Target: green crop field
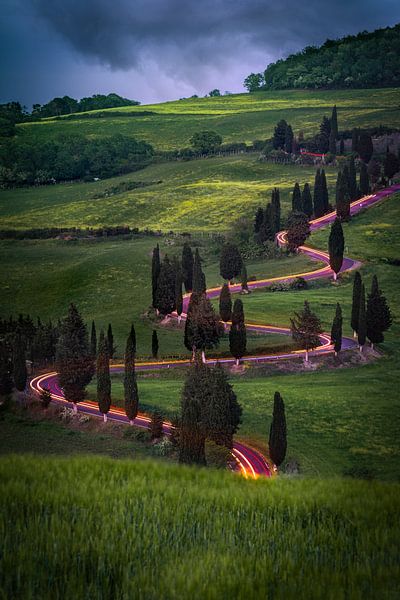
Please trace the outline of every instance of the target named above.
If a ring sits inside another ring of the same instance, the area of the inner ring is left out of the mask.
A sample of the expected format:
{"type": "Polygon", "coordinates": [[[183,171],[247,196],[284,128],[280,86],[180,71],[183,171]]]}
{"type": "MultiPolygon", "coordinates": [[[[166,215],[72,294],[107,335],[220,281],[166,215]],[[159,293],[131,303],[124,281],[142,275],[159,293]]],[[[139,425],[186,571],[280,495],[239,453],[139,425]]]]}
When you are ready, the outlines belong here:
{"type": "MultiPolygon", "coordinates": [[[[247,156],[202,159],[185,162],[171,162],[152,165],[143,170],[130,175],[91,183],[75,183],[0,191],[0,216],[1,228],[26,229],[33,227],[93,227],[121,225],[167,231],[225,231],[236,218],[244,215],[253,218],[256,208],[270,200],[270,192],[274,186],[280,187],[283,213],[287,214],[291,201],[291,193],[295,182],[314,184],[315,167],[290,166],[261,163],[253,153],[247,156]],[[95,198],[122,183],[131,181],[155,182],[150,186],[101,198],[95,198]]],[[[326,170],[328,182],[332,198],[336,177],[336,169],[330,167],[326,170]]]]}
{"type": "Polygon", "coordinates": [[[400,534],[398,520],[400,489],[398,485],[333,479],[327,481],[286,479],[250,481],[224,473],[162,464],[87,458],[62,459],[9,457],[0,462],[2,565],[0,577],[0,595],[5,598],[15,597],[15,589],[21,598],[147,598],[258,598],[268,593],[275,598],[386,598],[396,597],[399,568],[398,562],[400,534]]]}
{"type": "Polygon", "coordinates": [[[400,127],[400,90],[391,89],[320,91],[275,91],[252,94],[229,95],[219,98],[190,99],[159,104],[117,109],[124,116],[111,116],[116,109],[110,109],[108,118],[84,118],[73,120],[63,119],[59,120],[47,119],[39,123],[30,123],[19,126],[19,138],[32,139],[42,142],[60,134],[77,133],[92,137],[111,135],[117,133],[133,136],[151,143],[158,149],[175,149],[189,146],[190,137],[199,130],[216,130],[223,138],[224,142],[247,142],[270,137],[277,122],[283,118],[292,124],[295,134],[302,130],[307,136],[316,133],[323,116],[329,115],[334,103],[338,106],[339,128],[343,130],[358,127],[376,126],[380,124],[395,127],[400,127]],[[142,111],[153,111],[152,115],[134,116],[142,111]]]}

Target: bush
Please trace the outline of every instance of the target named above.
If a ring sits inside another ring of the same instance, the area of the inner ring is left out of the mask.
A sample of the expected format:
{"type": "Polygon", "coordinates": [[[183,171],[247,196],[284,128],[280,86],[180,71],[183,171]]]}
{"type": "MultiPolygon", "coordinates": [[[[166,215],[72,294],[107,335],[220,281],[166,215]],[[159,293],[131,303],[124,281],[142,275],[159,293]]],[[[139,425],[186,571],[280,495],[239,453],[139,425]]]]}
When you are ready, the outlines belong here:
{"type": "Polygon", "coordinates": [[[205,453],[207,466],[220,469],[226,469],[228,465],[232,460],[232,456],[230,450],[224,446],[219,445],[212,441],[207,440],[205,446],[205,453]]]}
{"type": "Polygon", "coordinates": [[[167,437],[163,437],[160,442],[154,445],[154,449],[155,453],[159,456],[167,456],[171,453],[174,448],[173,444],[172,443],[167,437]]]}
{"type": "Polygon", "coordinates": [[[62,421],[67,423],[71,421],[75,416],[74,410],[66,406],[64,406],[60,409],[59,416],[62,421]]]}
{"type": "Polygon", "coordinates": [[[303,290],[308,289],[308,282],[302,277],[298,277],[291,281],[288,287],[292,290],[303,290]]]}

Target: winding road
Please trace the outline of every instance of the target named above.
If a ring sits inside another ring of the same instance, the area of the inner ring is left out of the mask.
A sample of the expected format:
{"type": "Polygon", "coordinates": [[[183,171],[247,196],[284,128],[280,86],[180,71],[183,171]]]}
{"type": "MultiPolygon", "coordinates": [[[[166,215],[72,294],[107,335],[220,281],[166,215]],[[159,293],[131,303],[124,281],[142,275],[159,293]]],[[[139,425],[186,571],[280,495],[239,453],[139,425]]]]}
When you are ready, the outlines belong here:
{"type": "MultiPolygon", "coordinates": [[[[274,468],[260,452],[235,440],[232,452],[238,468],[245,477],[271,476],[274,468]]],[[[277,282],[291,282],[300,276],[309,281],[314,279],[330,277],[333,273],[329,265],[329,254],[303,245],[299,250],[313,260],[323,263],[324,266],[313,271],[299,273],[284,277],[277,277],[249,282],[248,286],[250,290],[266,287],[277,282]]],[[[39,394],[45,388],[49,389],[54,403],[71,405],[64,397],[63,392],[59,386],[56,372],[50,372],[31,379],[30,386],[34,393],[39,394]]],[[[400,191],[400,185],[395,185],[355,201],[351,205],[351,214],[353,215],[400,191]]],[[[274,362],[304,356],[305,350],[296,350],[288,353],[247,356],[242,361],[251,363],[274,362]]],[[[174,360],[162,362],[145,362],[137,364],[137,370],[157,370],[189,365],[191,360],[174,360]]],[[[284,335],[290,335],[290,329],[277,326],[246,323],[246,329],[262,333],[276,333],[284,335]]],[[[320,337],[321,344],[311,352],[309,356],[332,353],[333,349],[329,333],[323,333],[320,337]]],[[[333,222],[336,217],[336,212],[332,212],[310,222],[311,231],[321,228],[333,222]]],[[[101,417],[97,403],[92,401],[86,401],[78,404],[78,410],[85,414],[101,417]]],[[[130,423],[123,410],[113,406],[108,413],[108,419],[119,422],[130,423]]],[[[357,269],[361,266],[361,262],[348,258],[344,258],[341,272],[357,269]]],[[[150,420],[147,416],[139,414],[134,421],[134,425],[143,428],[148,428],[150,420]]],[[[356,342],[351,338],[343,337],[342,349],[349,349],[356,347],[356,342]]],[[[218,361],[225,364],[231,364],[235,362],[233,358],[218,359],[212,358],[207,360],[207,364],[214,364],[218,361]]],[[[207,295],[210,299],[218,297],[220,292],[220,287],[207,289],[207,295]]],[[[283,247],[286,243],[286,232],[282,231],[277,234],[277,243],[283,247]]],[[[185,318],[190,297],[188,293],[184,297],[182,318],[185,318]]],[[[231,293],[239,293],[241,289],[241,284],[229,286],[231,293]]],[[[123,372],[123,365],[113,365],[111,369],[113,373],[123,372]]],[[[172,425],[166,421],[163,426],[165,434],[170,434],[172,425]]]]}

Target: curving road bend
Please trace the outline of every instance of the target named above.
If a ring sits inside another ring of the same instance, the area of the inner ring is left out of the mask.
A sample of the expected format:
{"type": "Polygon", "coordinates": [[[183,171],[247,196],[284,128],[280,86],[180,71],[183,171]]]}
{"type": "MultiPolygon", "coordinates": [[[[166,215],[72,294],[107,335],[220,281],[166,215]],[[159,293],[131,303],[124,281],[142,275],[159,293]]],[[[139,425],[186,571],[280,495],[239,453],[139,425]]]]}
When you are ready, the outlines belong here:
{"type": "MultiPolygon", "coordinates": [[[[232,453],[237,464],[237,468],[245,477],[272,476],[274,468],[260,452],[235,440],[232,453]]],[[[299,250],[313,260],[323,263],[324,266],[313,271],[299,273],[284,277],[277,277],[249,282],[248,286],[250,290],[266,287],[276,282],[290,282],[301,276],[308,281],[334,275],[329,265],[329,254],[303,245],[299,250]]],[[[45,388],[50,389],[53,403],[71,405],[66,399],[58,383],[57,372],[50,372],[31,379],[30,386],[34,394],[39,394],[45,388]]],[[[400,185],[395,185],[374,194],[364,197],[352,203],[350,212],[353,215],[400,191],[400,185]]],[[[302,357],[305,351],[299,350],[287,353],[251,356],[246,356],[242,361],[251,363],[270,362],[295,358],[297,356],[302,357]]],[[[145,362],[137,364],[137,370],[157,370],[189,365],[191,360],[174,360],[161,362],[145,362]]],[[[276,333],[284,335],[290,335],[290,328],[246,323],[247,329],[263,333],[276,333]]],[[[320,337],[321,345],[312,351],[310,355],[326,354],[333,352],[329,333],[323,333],[320,337]]],[[[310,222],[311,232],[333,222],[336,217],[336,213],[332,212],[310,222]]],[[[78,410],[83,413],[97,417],[101,416],[96,402],[86,401],[78,404],[78,410]]],[[[119,422],[130,423],[123,410],[113,406],[108,413],[108,419],[119,422]]],[[[344,258],[341,272],[357,269],[361,266],[361,262],[348,258],[344,258]]],[[[136,427],[148,428],[150,420],[146,415],[139,414],[133,422],[136,427]]],[[[351,338],[344,337],[342,348],[347,349],[356,347],[356,342],[351,338]]],[[[207,296],[211,299],[218,297],[220,292],[220,287],[207,289],[207,296]]],[[[218,359],[220,363],[231,364],[235,362],[233,358],[217,359],[213,358],[206,361],[210,364],[215,364],[218,359]]],[[[277,243],[283,247],[286,243],[286,232],[282,231],[277,234],[277,243]]],[[[182,319],[186,319],[186,313],[190,297],[190,293],[184,296],[182,319]]],[[[230,285],[230,293],[238,293],[242,290],[240,284],[230,285]]],[[[115,373],[123,372],[123,365],[113,365],[110,369],[115,373]]],[[[170,434],[172,426],[169,422],[165,422],[163,428],[166,435],[170,434]]]]}

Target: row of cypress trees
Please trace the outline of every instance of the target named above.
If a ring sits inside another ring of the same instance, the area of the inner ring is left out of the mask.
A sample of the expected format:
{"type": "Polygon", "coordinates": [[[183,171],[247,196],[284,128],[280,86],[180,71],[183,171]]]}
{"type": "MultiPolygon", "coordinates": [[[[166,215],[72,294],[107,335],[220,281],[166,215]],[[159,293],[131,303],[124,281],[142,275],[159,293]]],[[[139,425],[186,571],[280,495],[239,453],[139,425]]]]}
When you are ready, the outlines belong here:
{"type": "Polygon", "coordinates": [[[298,182],[295,183],[292,194],[292,211],[306,214],[309,219],[314,215],[315,218],[318,218],[329,212],[330,208],[329,201],[329,195],[326,177],[324,169],[317,169],[315,177],[313,195],[312,195],[309,183],[305,183],[302,190],[301,190],[298,182]]]}
{"type": "Polygon", "coordinates": [[[366,195],[370,192],[370,187],[369,176],[366,164],[362,161],[360,165],[359,183],[357,183],[357,176],[354,156],[351,156],[349,162],[344,165],[343,169],[338,172],[336,187],[336,210],[338,218],[342,220],[348,220],[350,217],[350,203],[366,195]]]}

